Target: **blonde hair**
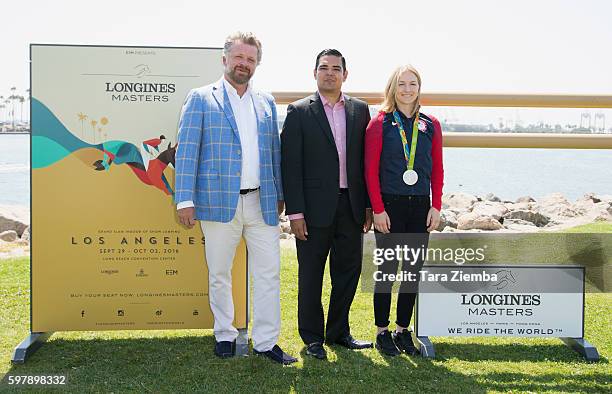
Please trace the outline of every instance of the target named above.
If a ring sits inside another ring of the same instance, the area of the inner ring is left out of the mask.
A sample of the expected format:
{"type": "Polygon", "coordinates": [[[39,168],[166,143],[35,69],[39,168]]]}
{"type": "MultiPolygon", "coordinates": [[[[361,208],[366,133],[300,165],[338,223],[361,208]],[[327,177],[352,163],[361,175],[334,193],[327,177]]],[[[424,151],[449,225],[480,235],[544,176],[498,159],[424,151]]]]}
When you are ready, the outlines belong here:
{"type": "Polygon", "coordinates": [[[413,73],[416,76],[419,86],[418,94],[416,100],[412,115],[416,114],[420,109],[421,77],[417,70],[411,65],[404,65],[396,68],[391,75],[386,85],[384,93],[384,99],[380,109],[387,113],[393,112],[397,109],[396,92],[397,94],[398,82],[400,77],[404,72],[409,71],[413,73]]]}
{"type": "Polygon", "coordinates": [[[232,46],[238,41],[248,45],[255,46],[257,49],[257,64],[259,65],[261,61],[262,55],[262,47],[261,43],[253,33],[249,32],[242,32],[238,31],[231,34],[227,37],[224,44],[223,53],[226,57],[228,56],[232,46]]]}

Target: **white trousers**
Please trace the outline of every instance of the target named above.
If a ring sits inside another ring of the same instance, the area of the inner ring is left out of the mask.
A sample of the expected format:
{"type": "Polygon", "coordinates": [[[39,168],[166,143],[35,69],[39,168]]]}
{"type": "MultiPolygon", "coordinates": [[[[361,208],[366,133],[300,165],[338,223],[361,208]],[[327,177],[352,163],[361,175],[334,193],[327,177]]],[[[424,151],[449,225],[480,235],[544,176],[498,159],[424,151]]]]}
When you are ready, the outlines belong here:
{"type": "Polygon", "coordinates": [[[238,335],[237,329],[233,326],[234,310],[232,295],[232,287],[231,270],[236,248],[243,236],[246,242],[248,254],[248,270],[252,278],[253,298],[253,315],[252,334],[253,348],[258,351],[268,351],[277,343],[280,331],[280,251],[278,226],[270,226],[265,223],[261,212],[259,190],[240,196],[235,216],[229,223],[206,221],[200,221],[205,238],[206,252],[209,274],[209,299],[214,318],[214,334],[217,341],[234,341],[238,335]]]}

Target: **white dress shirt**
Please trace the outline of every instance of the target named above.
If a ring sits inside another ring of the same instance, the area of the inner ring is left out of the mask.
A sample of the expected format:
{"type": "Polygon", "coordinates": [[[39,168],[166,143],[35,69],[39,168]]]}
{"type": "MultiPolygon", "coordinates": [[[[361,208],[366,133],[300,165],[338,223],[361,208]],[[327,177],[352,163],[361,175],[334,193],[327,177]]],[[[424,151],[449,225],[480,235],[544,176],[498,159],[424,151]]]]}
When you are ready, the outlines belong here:
{"type": "Polygon", "coordinates": [[[259,162],[257,119],[252,94],[251,84],[249,83],[244,94],[240,97],[235,88],[223,77],[223,84],[228,95],[240,137],[242,153],[241,189],[252,189],[260,186],[259,162]]]}
{"type": "MultiPolygon", "coordinates": [[[[260,176],[259,159],[258,138],[257,119],[252,94],[251,82],[248,84],[247,89],[241,98],[234,87],[228,82],[224,76],[222,80],[224,88],[227,93],[240,137],[242,162],[241,167],[241,176],[240,189],[253,189],[260,186],[260,176]]],[[[177,204],[177,209],[193,207],[194,205],[193,201],[184,201],[177,204]]]]}

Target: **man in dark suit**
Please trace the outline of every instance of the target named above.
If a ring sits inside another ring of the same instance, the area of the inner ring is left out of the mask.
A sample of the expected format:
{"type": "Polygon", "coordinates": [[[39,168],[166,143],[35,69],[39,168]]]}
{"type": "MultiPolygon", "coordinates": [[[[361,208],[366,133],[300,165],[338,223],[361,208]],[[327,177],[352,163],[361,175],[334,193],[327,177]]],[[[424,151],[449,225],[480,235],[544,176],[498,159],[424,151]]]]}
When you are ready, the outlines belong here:
{"type": "Polygon", "coordinates": [[[327,358],[323,343],[342,345],[352,350],[372,347],[372,343],[356,340],[351,335],[349,325],[349,310],[355,294],[361,270],[361,233],[369,231],[372,222],[364,179],[364,134],[370,119],[369,109],[364,101],[344,95],[341,90],[342,84],[347,79],[346,61],[340,52],[334,49],[326,49],[317,55],[314,73],[318,88],[316,93],[289,105],[281,137],[281,166],[286,209],[296,241],[299,268],[298,323],[300,336],[307,346],[306,353],[320,359],[327,358]],[[328,254],[330,255],[330,272],[332,287],[326,328],[321,300],[323,275],[328,254]]]}

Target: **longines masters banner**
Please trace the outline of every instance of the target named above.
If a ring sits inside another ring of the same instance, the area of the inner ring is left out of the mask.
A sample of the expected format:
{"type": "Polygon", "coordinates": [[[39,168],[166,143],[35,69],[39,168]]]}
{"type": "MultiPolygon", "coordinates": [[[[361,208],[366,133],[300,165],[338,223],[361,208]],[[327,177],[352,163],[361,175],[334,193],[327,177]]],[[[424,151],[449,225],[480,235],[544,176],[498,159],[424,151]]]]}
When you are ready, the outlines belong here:
{"type": "MultiPolygon", "coordinates": [[[[32,181],[32,331],[211,328],[213,323],[208,298],[208,274],[204,261],[204,240],[199,225],[189,231],[179,225],[173,203],[176,136],[181,107],[188,90],[217,80],[222,74],[221,49],[31,45],[32,181]]],[[[237,327],[245,327],[247,311],[245,248],[241,247],[237,254],[233,272],[237,327]]]]}

